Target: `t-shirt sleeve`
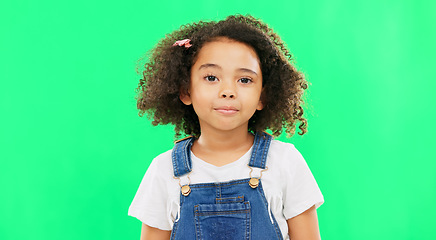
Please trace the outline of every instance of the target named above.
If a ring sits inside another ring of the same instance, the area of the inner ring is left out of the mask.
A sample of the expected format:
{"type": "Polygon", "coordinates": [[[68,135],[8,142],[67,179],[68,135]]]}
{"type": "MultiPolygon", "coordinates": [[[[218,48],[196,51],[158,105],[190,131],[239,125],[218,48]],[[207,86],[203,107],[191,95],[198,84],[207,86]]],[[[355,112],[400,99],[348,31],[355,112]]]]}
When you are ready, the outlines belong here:
{"type": "Polygon", "coordinates": [[[163,176],[159,160],[163,160],[161,159],[155,158],[150,165],[145,174],[142,180],[135,196],[129,208],[128,215],[137,218],[146,225],[163,230],[171,230],[171,225],[168,219],[168,188],[165,180],[163,176]]]}
{"type": "Polygon", "coordinates": [[[288,163],[283,169],[286,181],[283,191],[283,213],[286,219],[292,218],[302,213],[314,205],[317,208],[323,204],[324,200],[323,196],[314,177],[311,172],[306,162],[299,151],[292,145],[291,145],[287,154],[288,159],[284,160],[288,163]]]}

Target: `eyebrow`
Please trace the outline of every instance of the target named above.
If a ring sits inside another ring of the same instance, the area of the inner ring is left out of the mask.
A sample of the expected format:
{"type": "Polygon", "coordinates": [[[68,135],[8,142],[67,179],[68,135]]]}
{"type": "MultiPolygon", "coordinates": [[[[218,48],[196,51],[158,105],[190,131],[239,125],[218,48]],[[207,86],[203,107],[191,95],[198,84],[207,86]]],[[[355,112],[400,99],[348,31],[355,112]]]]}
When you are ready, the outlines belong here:
{"type": "MultiPolygon", "coordinates": [[[[203,64],[199,67],[199,71],[200,70],[204,68],[216,68],[222,70],[222,67],[216,64],[208,63],[204,64],[203,64]]],[[[237,71],[251,73],[256,75],[257,77],[258,73],[250,69],[246,68],[238,68],[237,71]]]]}

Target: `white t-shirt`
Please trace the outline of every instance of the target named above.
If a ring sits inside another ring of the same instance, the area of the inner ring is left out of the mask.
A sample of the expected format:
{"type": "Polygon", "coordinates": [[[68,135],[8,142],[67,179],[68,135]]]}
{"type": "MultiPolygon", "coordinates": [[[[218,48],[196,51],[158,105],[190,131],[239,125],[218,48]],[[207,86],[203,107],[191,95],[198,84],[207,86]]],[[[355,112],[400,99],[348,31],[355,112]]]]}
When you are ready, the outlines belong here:
{"type": "MultiPolygon", "coordinates": [[[[266,163],[268,169],[262,173],[261,182],[270,208],[280,227],[284,239],[288,239],[288,228],[286,220],[298,215],[314,205],[318,208],[324,201],[323,196],[307,164],[294,145],[276,140],[272,140],[266,163]]],[[[179,180],[174,178],[171,154],[172,149],[156,157],[150,165],[129,208],[128,215],[135,217],[146,225],[164,230],[171,230],[174,221],[179,212],[180,194],[179,180]]],[[[226,165],[218,167],[197,158],[191,151],[192,171],[189,176],[191,184],[202,183],[225,182],[240,179],[249,178],[250,169],[248,165],[251,154],[251,149],[238,160],[226,165]]],[[[261,169],[253,168],[252,177],[259,177],[261,169]]],[[[182,186],[190,181],[189,180],[186,175],[180,178],[182,186]]]]}

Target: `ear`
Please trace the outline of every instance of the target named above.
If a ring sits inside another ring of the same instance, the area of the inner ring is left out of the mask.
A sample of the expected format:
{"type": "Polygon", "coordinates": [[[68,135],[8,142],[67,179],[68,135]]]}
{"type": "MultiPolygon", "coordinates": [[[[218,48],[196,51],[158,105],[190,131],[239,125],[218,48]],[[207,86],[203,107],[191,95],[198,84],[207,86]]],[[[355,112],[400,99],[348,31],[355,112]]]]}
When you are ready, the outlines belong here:
{"type": "Polygon", "coordinates": [[[186,105],[191,105],[192,103],[192,101],[190,97],[189,92],[181,91],[180,92],[179,99],[186,105]]]}
{"type": "Polygon", "coordinates": [[[264,107],[263,101],[264,99],[264,89],[262,89],[261,94],[256,110],[262,110],[264,107]]]}
{"type": "Polygon", "coordinates": [[[258,105],[256,109],[257,110],[262,110],[264,106],[262,100],[260,99],[258,103],[258,105]]]}

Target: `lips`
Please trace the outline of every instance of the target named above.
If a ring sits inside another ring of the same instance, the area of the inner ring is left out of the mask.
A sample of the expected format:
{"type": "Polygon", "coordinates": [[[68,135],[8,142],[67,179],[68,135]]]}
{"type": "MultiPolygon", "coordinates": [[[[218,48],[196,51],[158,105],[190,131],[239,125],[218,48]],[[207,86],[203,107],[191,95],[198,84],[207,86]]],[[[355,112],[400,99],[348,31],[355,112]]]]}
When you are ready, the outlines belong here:
{"type": "Polygon", "coordinates": [[[214,110],[220,113],[228,115],[231,114],[237,113],[239,110],[237,108],[230,106],[222,106],[224,107],[220,107],[214,108],[214,110]]]}

